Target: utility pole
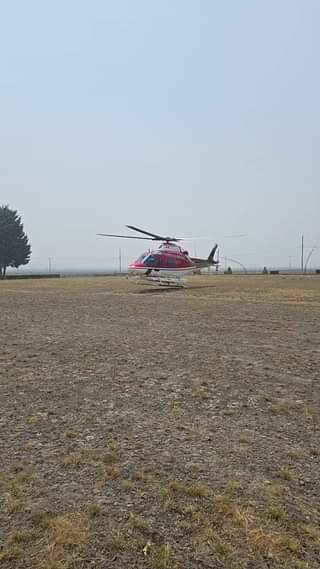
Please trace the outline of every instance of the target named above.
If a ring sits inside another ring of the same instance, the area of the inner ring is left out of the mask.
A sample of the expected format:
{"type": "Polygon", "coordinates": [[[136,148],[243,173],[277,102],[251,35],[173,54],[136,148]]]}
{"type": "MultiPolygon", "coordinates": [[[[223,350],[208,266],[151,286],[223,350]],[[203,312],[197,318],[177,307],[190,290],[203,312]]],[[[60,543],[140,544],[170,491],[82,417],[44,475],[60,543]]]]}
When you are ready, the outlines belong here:
{"type": "Polygon", "coordinates": [[[119,271],[121,275],[122,272],[122,252],[120,247],[119,252],[119,271]]]}
{"type": "Polygon", "coordinates": [[[49,257],[48,262],[49,275],[50,273],[51,275],[52,265],[52,261],[51,257],[49,257]]]}
{"type": "Polygon", "coordinates": [[[292,267],[292,256],[289,256],[289,270],[291,273],[292,267]]]}
{"type": "Polygon", "coordinates": [[[304,237],[302,234],[301,247],[301,272],[304,273],[304,237]]]}

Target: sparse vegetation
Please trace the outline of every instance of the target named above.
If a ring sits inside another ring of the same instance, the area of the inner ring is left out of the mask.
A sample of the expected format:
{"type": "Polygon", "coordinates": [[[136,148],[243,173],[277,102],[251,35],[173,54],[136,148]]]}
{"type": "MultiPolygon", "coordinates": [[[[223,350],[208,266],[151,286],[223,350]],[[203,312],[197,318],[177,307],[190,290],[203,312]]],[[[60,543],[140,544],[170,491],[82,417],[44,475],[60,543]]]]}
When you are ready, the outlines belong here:
{"type": "Polygon", "coordinates": [[[73,440],[78,438],[79,434],[79,433],[72,431],[66,431],[64,435],[66,439],[68,439],[73,440]]]}
{"type": "Polygon", "coordinates": [[[90,504],[88,508],[88,512],[89,516],[93,518],[99,516],[103,513],[103,508],[98,504],[90,504]]]}
{"type": "Polygon", "coordinates": [[[156,545],[151,548],[151,565],[153,569],[174,569],[176,566],[176,557],[175,552],[173,548],[170,544],[160,545],[160,546],[156,545]]]}
{"type": "Polygon", "coordinates": [[[148,533],[151,529],[150,523],[146,520],[140,516],[136,515],[135,515],[131,513],[130,518],[130,523],[133,529],[148,533]]]}
{"type": "Polygon", "coordinates": [[[10,541],[12,542],[10,543],[21,544],[25,544],[29,542],[33,538],[33,534],[29,532],[23,531],[18,531],[12,535],[10,541]]]}
{"type": "Polygon", "coordinates": [[[3,549],[0,553],[0,562],[5,563],[5,562],[9,562],[11,563],[23,557],[23,550],[21,547],[13,545],[3,549]]]}
{"type": "Polygon", "coordinates": [[[67,467],[73,466],[71,467],[77,467],[81,465],[84,461],[80,453],[71,453],[63,458],[63,465],[67,467]]]}
{"type": "Polygon", "coordinates": [[[0,564],[5,569],[89,569],[93,567],[174,569],[218,567],[222,569],[272,569],[317,569],[320,552],[319,510],[318,505],[320,459],[317,416],[319,402],[318,361],[320,296],[319,283],[307,278],[271,279],[268,275],[255,278],[195,277],[189,289],[162,294],[142,294],[123,279],[63,279],[59,282],[1,282],[1,307],[8,326],[0,334],[3,350],[0,360],[1,427],[7,451],[2,456],[0,525],[2,530],[0,564]]]}
{"type": "Polygon", "coordinates": [[[291,471],[287,468],[286,467],[282,467],[276,472],[276,476],[281,479],[286,481],[290,481],[293,479],[293,475],[291,471]]]}
{"type": "Polygon", "coordinates": [[[48,527],[50,535],[50,539],[55,545],[70,546],[76,546],[80,545],[88,540],[88,529],[84,518],[80,515],[66,516],[61,515],[50,518],[48,527]]]}
{"type": "Polygon", "coordinates": [[[277,520],[277,521],[286,519],[287,517],[287,513],[283,508],[279,507],[271,507],[268,512],[271,519],[273,520],[277,520]]]}
{"type": "Polygon", "coordinates": [[[209,493],[209,489],[205,485],[201,484],[192,484],[184,483],[180,481],[174,481],[169,484],[169,490],[173,493],[177,494],[181,494],[192,497],[199,498],[207,497],[209,493]]]}

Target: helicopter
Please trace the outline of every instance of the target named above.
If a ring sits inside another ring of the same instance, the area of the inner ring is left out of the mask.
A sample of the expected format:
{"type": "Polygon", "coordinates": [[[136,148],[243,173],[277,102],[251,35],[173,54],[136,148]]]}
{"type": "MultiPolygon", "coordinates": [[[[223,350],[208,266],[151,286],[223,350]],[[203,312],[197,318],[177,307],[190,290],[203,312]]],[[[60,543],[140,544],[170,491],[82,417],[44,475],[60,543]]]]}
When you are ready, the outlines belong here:
{"type": "Polygon", "coordinates": [[[188,274],[193,274],[205,268],[219,265],[219,261],[214,259],[219,245],[214,245],[207,259],[203,259],[190,257],[189,252],[178,244],[185,239],[167,236],[162,236],[131,225],[126,225],[127,228],[145,236],[129,235],[121,235],[98,233],[97,236],[143,240],[147,240],[161,243],[156,250],[149,250],[140,255],[138,259],[131,263],[128,268],[128,275],[135,278],[135,282],[143,284],[154,284],[160,286],[181,288],[185,286],[184,276],[188,274]]]}

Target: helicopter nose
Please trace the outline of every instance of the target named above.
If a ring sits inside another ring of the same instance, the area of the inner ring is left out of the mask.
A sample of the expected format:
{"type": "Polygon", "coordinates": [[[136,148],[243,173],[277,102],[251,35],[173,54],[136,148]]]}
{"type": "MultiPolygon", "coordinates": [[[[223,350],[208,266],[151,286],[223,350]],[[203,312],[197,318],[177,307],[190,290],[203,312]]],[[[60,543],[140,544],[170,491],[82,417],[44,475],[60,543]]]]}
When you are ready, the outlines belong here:
{"type": "Polygon", "coordinates": [[[142,263],[133,262],[135,263],[131,263],[128,268],[128,273],[133,274],[137,274],[141,273],[141,271],[145,270],[145,268],[142,263]]]}

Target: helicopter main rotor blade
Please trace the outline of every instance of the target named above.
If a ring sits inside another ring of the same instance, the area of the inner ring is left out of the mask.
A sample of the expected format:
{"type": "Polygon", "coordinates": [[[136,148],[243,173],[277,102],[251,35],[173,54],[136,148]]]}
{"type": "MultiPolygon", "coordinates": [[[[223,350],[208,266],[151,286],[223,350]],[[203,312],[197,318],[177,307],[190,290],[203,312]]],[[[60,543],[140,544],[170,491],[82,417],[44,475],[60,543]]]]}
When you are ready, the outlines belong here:
{"type": "Polygon", "coordinates": [[[248,234],[234,234],[230,235],[225,235],[224,238],[240,238],[248,236],[248,234]]]}
{"type": "Polygon", "coordinates": [[[184,238],[179,238],[167,236],[161,236],[141,229],[134,226],[129,225],[125,226],[133,230],[149,236],[153,239],[151,240],[169,242],[175,243],[174,242],[182,241],[183,239],[184,238]]]}
{"type": "Polygon", "coordinates": [[[124,235],[106,234],[99,233],[96,235],[101,236],[109,237],[122,238],[129,239],[146,240],[155,240],[150,238],[144,237],[130,236],[124,235]]]}
{"type": "Polygon", "coordinates": [[[126,225],[126,227],[134,231],[136,231],[149,236],[150,237],[151,237],[155,240],[164,240],[163,237],[158,235],[141,229],[134,226],[128,225],[126,225]]]}
{"type": "Polygon", "coordinates": [[[121,238],[146,240],[159,241],[170,243],[178,242],[183,240],[182,238],[178,238],[167,236],[163,236],[146,231],[131,225],[126,225],[126,227],[134,231],[136,231],[142,234],[148,236],[146,237],[141,237],[124,235],[106,234],[102,234],[100,233],[96,235],[111,237],[116,237],[121,238]]]}

